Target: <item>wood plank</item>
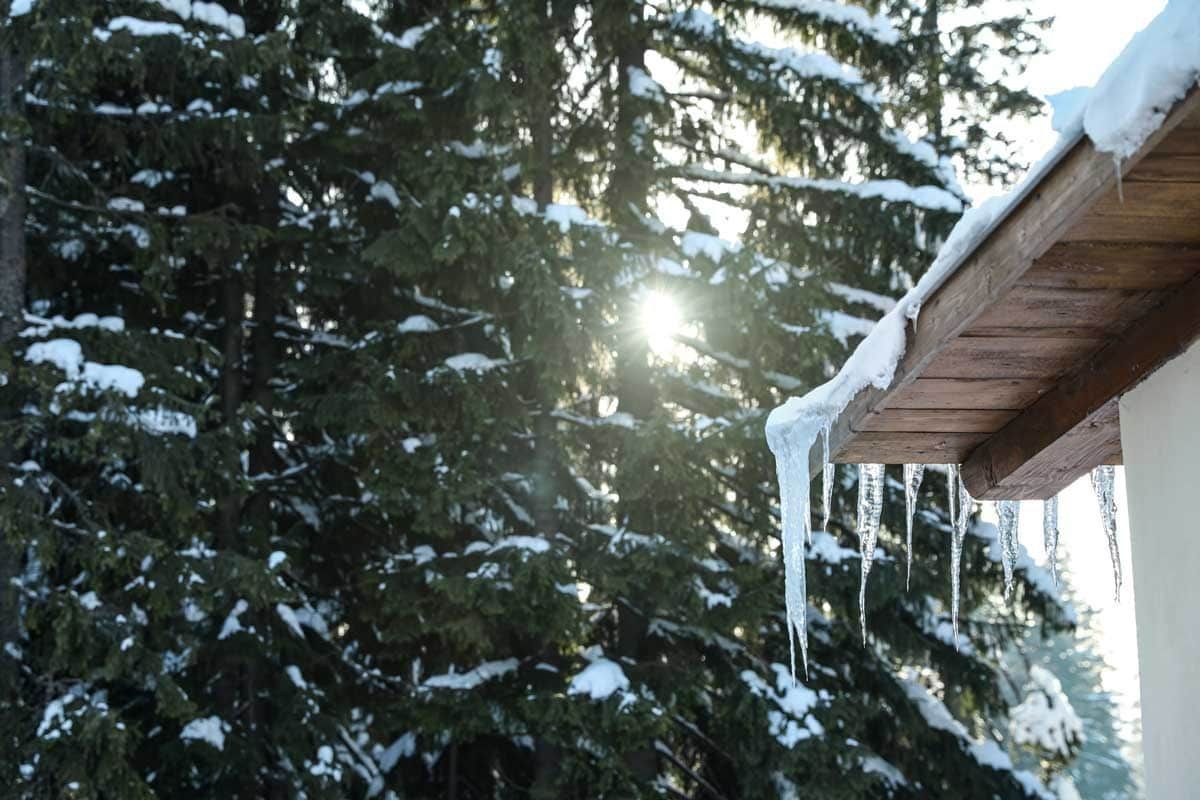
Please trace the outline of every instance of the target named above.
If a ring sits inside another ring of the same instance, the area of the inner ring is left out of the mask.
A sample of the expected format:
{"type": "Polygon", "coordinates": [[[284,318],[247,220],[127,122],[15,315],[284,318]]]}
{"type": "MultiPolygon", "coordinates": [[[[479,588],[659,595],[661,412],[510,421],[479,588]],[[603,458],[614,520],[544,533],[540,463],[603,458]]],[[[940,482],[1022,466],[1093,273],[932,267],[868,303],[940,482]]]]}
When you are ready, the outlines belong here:
{"type": "Polygon", "coordinates": [[[888,407],[882,411],[870,413],[864,418],[858,431],[905,432],[937,431],[942,432],[974,432],[993,433],[1001,429],[1018,414],[1018,410],[1005,410],[972,408],[952,409],[909,409],[888,407]]]}
{"type": "MultiPolygon", "coordinates": [[[[985,497],[1028,464],[1078,426],[1088,426],[1088,420],[1114,398],[1127,391],[1161,364],[1181,352],[1200,335],[1200,276],[1169,295],[1163,304],[1130,327],[1126,334],[1114,340],[1093,358],[1082,360],[1072,373],[971,454],[962,469],[963,480],[974,496],[985,497]]],[[[1052,462],[1042,468],[1051,468],[1056,465],[1052,462]]],[[[1053,451],[1042,460],[1055,456],[1053,451]]]]}
{"type": "Polygon", "coordinates": [[[1133,318],[1140,316],[1160,302],[1161,295],[1155,291],[1120,289],[1081,289],[1018,285],[980,317],[963,335],[970,336],[1035,336],[1053,338],[1093,337],[1101,338],[1119,331],[1133,318]]]}
{"type": "Polygon", "coordinates": [[[924,371],[922,376],[932,378],[1054,378],[1066,372],[1074,365],[1103,347],[1106,340],[1099,338],[1062,338],[1016,337],[1001,338],[961,336],[948,344],[931,361],[924,371]]]}
{"type": "Polygon", "coordinates": [[[1042,379],[933,379],[921,378],[901,388],[887,400],[886,410],[897,409],[956,409],[966,407],[976,409],[999,410],[1017,410],[1025,408],[1053,386],[1053,380],[1042,379]]]}
{"type": "Polygon", "coordinates": [[[1082,289],[1160,289],[1184,283],[1200,270],[1200,247],[1188,247],[1175,244],[1074,242],[1054,244],[1034,265],[1021,280],[1022,285],[1082,289]]]}
{"type": "MultiPolygon", "coordinates": [[[[1154,155],[1200,155],[1200,136],[1197,131],[1200,126],[1200,116],[1193,114],[1165,136],[1155,149],[1154,155]]],[[[1130,175],[1137,170],[1130,170],[1130,175]]]]}
{"type": "Polygon", "coordinates": [[[1200,155],[1182,155],[1162,154],[1155,152],[1146,157],[1126,179],[1131,182],[1200,182],[1200,155]]]}
{"type": "Polygon", "coordinates": [[[831,459],[836,463],[880,463],[893,464],[916,463],[934,464],[943,463],[960,463],[988,437],[988,433],[933,433],[861,432],[831,459]]]}
{"type": "MultiPolygon", "coordinates": [[[[853,428],[868,412],[883,408],[893,393],[916,380],[937,357],[947,344],[970,326],[980,314],[1018,282],[1034,262],[1085,216],[1092,205],[1114,188],[1117,177],[1110,154],[1097,151],[1088,140],[1081,138],[1028,192],[925,303],[915,329],[909,329],[906,349],[888,389],[871,387],[859,392],[837,419],[831,431],[831,451],[834,456],[856,436],[853,428]]],[[[1200,92],[1194,86],[1138,151],[1120,165],[1126,175],[1182,121],[1200,109],[1200,92]]],[[[818,443],[810,452],[811,475],[819,474],[823,448],[818,443]]]]}
{"type": "Polygon", "coordinates": [[[1124,184],[1120,192],[1115,187],[1096,202],[1087,215],[1063,235],[1061,241],[1103,241],[1200,242],[1200,183],[1161,183],[1133,182],[1124,184]]]}

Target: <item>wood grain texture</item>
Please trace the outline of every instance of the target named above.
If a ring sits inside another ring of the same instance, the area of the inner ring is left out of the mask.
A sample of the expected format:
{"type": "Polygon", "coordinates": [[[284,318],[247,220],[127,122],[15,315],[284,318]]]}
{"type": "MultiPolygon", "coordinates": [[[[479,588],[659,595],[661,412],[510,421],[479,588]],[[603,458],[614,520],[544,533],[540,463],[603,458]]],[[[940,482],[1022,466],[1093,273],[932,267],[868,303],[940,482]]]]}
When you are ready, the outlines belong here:
{"type": "Polygon", "coordinates": [[[1008,294],[980,316],[964,335],[969,336],[1036,336],[1049,338],[1104,337],[1118,332],[1133,318],[1139,317],[1161,301],[1161,293],[1152,290],[1048,287],[1018,284],[1008,294]]]}
{"type": "Polygon", "coordinates": [[[903,409],[890,407],[882,412],[872,412],[863,419],[859,431],[904,432],[922,432],[929,431],[963,433],[993,433],[1001,429],[1020,412],[1013,410],[968,408],[958,409],[903,409]]]}
{"type": "Polygon", "coordinates": [[[991,410],[1017,410],[1025,408],[1053,386],[1053,381],[1045,379],[937,379],[921,378],[903,387],[889,397],[886,410],[899,409],[952,409],[967,408],[991,410]]]}
{"type": "Polygon", "coordinates": [[[836,463],[923,463],[927,464],[960,463],[988,437],[988,433],[908,433],[886,432],[860,432],[835,456],[830,459],[836,463]],[[886,453],[886,458],[880,459],[886,453]]]}
{"type": "MultiPolygon", "coordinates": [[[[1094,416],[1121,394],[1129,390],[1162,363],[1181,352],[1200,335],[1200,276],[1175,292],[1160,306],[1130,327],[1125,334],[1114,339],[1093,358],[1082,360],[1071,373],[973,453],[962,467],[963,480],[975,496],[982,497],[1032,468],[1031,463],[1054,469],[1054,452],[1043,452],[1080,427],[1094,427],[1094,416]]],[[[1085,439],[1090,442],[1101,436],[1098,432],[1087,432],[1085,439]]]]}
{"type": "Polygon", "coordinates": [[[1024,337],[1018,336],[1004,338],[960,336],[946,345],[929,364],[923,372],[923,376],[933,378],[1030,378],[1053,379],[1063,374],[1081,360],[1100,350],[1106,341],[1102,338],[1069,337],[1065,338],[1024,337]]]}
{"type": "Polygon", "coordinates": [[[1062,236],[1061,241],[1096,241],[1103,242],[1140,241],[1145,242],[1200,243],[1200,183],[1126,182],[1120,190],[1113,188],[1090,208],[1087,214],[1062,236]]]}
{"type": "Polygon", "coordinates": [[[1056,244],[1040,257],[1021,280],[1022,285],[1054,288],[1154,290],[1180,285],[1200,271],[1200,247],[1138,242],[1115,243],[1077,242],[1056,244]]]}

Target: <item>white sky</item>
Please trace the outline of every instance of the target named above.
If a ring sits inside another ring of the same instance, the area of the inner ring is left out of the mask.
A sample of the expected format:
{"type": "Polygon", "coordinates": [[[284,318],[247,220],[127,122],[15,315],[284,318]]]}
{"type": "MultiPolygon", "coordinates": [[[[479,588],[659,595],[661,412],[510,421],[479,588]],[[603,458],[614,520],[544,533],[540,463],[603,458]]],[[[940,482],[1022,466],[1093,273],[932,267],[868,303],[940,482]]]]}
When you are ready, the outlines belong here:
{"type": "MultiPolygon", "coordinates": [[[[1097,504],[1087,476],[1060,495],[1059,521],[1061,533],[1059,555],[1081,602],[1098,610],[1094,622],[1100,635],[1100,647],[1111,668],[1105,676],[1105,688],[1117,695],[1122,717],[1130,735],[1138,729],[1138,673],[1129,533],[1123,470],[1118,468],[1117,494],[1121,556],[1125,581],[1119,603],[1114,601],[1111,567],[1097,504]]],[[[1056,16],[1045,40],[1050,52],[1034,61],[1024,77],[1034,94],[1047,95],[1078,86],[1092,86],[1129,40],[1164,8],[1167,0],[1042,0],[1034,6],[1036,13],[1056,16]]],[[[1041,530],[1042,507],[1039,502],[1023,503],[1020,530],[1021,542],[1039,563],[1046,563],[1041,530]]],[[[1024,134],[1027,161],[1036,161],[1055,139],[1047,116],[1030,124],[1024,134]]]]}

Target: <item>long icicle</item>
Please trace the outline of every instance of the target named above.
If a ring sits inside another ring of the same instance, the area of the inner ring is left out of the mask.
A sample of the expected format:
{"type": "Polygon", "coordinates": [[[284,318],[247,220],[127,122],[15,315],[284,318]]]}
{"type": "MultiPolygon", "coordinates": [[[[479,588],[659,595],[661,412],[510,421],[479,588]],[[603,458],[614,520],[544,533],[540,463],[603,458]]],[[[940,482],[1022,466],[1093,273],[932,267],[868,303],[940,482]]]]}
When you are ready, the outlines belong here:
{"type": "Polygon", "coordinates": [[[1014,582],[1014,572],[1019,553],[1018,529],[1020,505],[1018,501],[1006,500],[997,502],[997,513],[999,524],[999,538],[1005,582],[1004,599],[1008,602],[1012,593],[1014,582]]]}
{"type": "MultiPolygon", "coordinates": [[[[831,514],[831,508],[832,492],[835,474],[835,465],[829,461],[830,426],[826,425],[823,432],[822,507],[823,512],[822,531],[828,531],[828,525],[831,514]]],[[[811,545],[811,534],[809,540],[811,545]]]]}
{"type": "Polygon", "coordinates": [[[866,610],[865,605],[867,580],[872,564],[878,533],[883,502],[884,482],[884,466],[880,464],[859,464],[858,531],[860,545],[861,567],[860,596],[860,622],[864,646],[866,643],[866,610]]]}
{"type": "Polygon", "coordinates": [[[913,522],[919,489],[923,478],[924,464],[905,464],[904,469],[904,478],[906,502],[907,531],[906,540],[906,558],[907,562],[906,583],[906,592],[910,585],[913,550],[912,540],[913,536],[913,522]]]}
{"type": "Polygon", "coordinates": [[[1058,495],[1043,501],[1043,539],[1048,558],[1049,567],[1052,579],[1056,588],[1058,587],[1057,556],[1056,552],[1059,538],[1058,519],[1058,495]]]}
{"type": "Polygon", "coordinates": [[[972,499],[961,479],[957,465],[951,465],[948,470],[948,480],[951,485],[951,509],[953,524],[951,555],[952,589],[952,625],[955,641],[956,651],[959,647],[959,612],[961,588],[960,575],[963,543],[970,516],[972,499]],[[955,506],[957,506],[957,513],[955,516],[955,506]]]}
{"type": "Polygon", "coordinates": [[[796,674],[795,643],[799,639],[804,672],[807,678],[807,610],[804,532],[810,512],[808,469],[808,448],[789,439],[770,443],[776,457],[777,472],[780,488],[780,502],[783,525],[782,546],[785,571],[785,604],[793,680],[796,674]]]}
{"type": "Polygon", "coordinates": [[[1114,579],[1114,599],[1119,603],[1122,578],[1116,522],[1115,477],[1115,466],[1101,466],[1094,469],[1091,474],[1091,481],[1098,501],[1111,559],[1114,579]]]}

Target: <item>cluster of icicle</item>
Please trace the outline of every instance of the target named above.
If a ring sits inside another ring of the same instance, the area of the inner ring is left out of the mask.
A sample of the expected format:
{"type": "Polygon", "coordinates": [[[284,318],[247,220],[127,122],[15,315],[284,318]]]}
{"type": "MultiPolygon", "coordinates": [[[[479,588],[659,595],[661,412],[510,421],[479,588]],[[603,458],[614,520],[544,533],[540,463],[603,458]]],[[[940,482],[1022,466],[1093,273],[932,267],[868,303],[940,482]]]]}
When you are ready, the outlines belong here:
{"type": "MultiPolygon", "coordinates": [[[[807,610],[805,564],[805,541],[812,542],[808,452],[817,435],[822,435],[822,528],[827,530],[830,517],[835,465],[829,462],[829,426],[813,430],[811,437],[779,437],[772,442],[781,492],[786,607],[793,677],[796,673],[795,642],[799,639],[804,671],[807,676],[807,610]]],[[[876,549],[885,491],[885,470],[883,464],[859,464],[858,473],[857,529],[861,560],[859,619],[864,645],[867,637],[866,614],[866,588],[876,549]]],[[[952,626],[957,648],[959,637],[960,576],[963,544],[974,502],[962,480],[958,466],[947,465],[951,538],[951,584],[952,626]]],[[[1115,468],[1103,465],[1092,472],[1091,479],[1098,500],[1113,567],[1115,591],[1118,598],[1122,582],[1116,531],[1115,468]]],[[[1018,536],[1020,501],[998,501],[997,506],[1000,551],[1004,577],[1004,598],[1010,600],[1014,584],[1014,574],[1020,555],[1018,536]]],[[[911,580],[913,520],[926,465],[905,464],[904,475],[907,525],[906,538],[906,591],[911,580]]],[[[1052,579],[1057,587],[1058,497],[1043,501],[1043,535],[1052,579]]]]}

